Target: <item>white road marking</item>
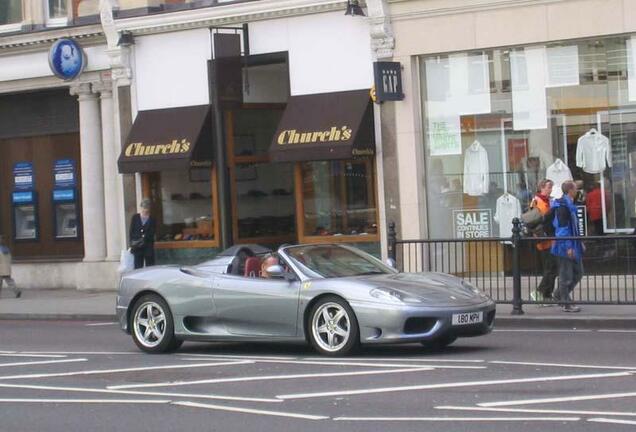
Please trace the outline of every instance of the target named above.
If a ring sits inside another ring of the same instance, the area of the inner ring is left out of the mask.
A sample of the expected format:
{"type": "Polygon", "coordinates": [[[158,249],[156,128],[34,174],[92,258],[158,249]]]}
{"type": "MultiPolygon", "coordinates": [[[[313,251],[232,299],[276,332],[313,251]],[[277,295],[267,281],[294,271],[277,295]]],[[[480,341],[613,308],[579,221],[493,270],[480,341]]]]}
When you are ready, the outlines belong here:
{"type": "Polygon", "coordinates": [[[78,404],[94,403],[105,404],[113,403],[111,404],[167,404],[173,401],[169,400],[154,400],[146,399],[148,400],[136,399],[0,399],[0,403],[52,403],[59,404],[63,403],[78,404]]]}
{"type": "Polygon", "coordinates": [[[24,351],[23,354],[50,354],[73,355],[137,355],[141,356],[146,355],[140,351],[132,352],[120,352],[98,351],[24,351]]]}
{"type": "Polygon", "coordinates": [[[0,384],[0,388],[12,388],[69,392],[92,393],[114,394],[123,395],[152,396],[176,398],[194,398],[216,400],[241,401],[248,402],[271,403],[279,403],[283,401],[277,399],[258,398],[234,396],[212,395],[173,393],[136,391],[124,390],[93,389],[89,388],[61,387],[19,384],[0,384]]]}
{"type": "Polygon", "coordinates": [[[65,358],[68,356],[64,355],[50,355],[32,354],[10,353],[0,353],[0,357],[20,357],[41,358],[65,358]]]}
{"type": "Polygon", "coordinates": [[[518,422],[556,422],[579,421],[581,417],[546,417],[542,418],[538,417],[338,417],[333,419],[336,421],[410,421],[433,422],[518,422]]]}
{"type": "Polygon", "coordinates": [[[201,384],[212,384],[272,380],[300,379],[330,377],[353,376],[404,373],[427,371],[435,370],[432,368],[425,367],[421,368],[412,368],[372,371],[341,372],[327,373],[302,374],[284,375],[256,376],[212,379],[190,381],[178,381],[158,383],[131,385],[107,386],[108,389],[148,388],[153,387],[166,387],[183,386],[201,384]]]}
{"type": "Polygon", "coordinates": [[[617,419],[597,418],[591,418],[586,421],[590,422],[605,423],[617,424],[632,425],[636,425],[636,421],[621,420],[617,419]]]}
{"type": "Polygon", "coordinates": [[[614,373],[561,376],[526,378],[503,380],[479,381],[458,382],[450,383],[431,384],[407,386],[363,389],[343,390],[327,392],[278,395],[276,397],[283,400],[292,399],[299,399],[366,394],[372,394],[394,392],[420,390],[466,387],[499,385],[540,382],[560,381],[618,377],[631,376],[630,372],[618,372],[614,373]]]}
{"type": "Polygon", "coordinates": [[[468,411],[500,412],[538,414],[558,414],[581,415],[587,415],[625,416],[636,417],[636,412],[619,412],[597,411],[573,410],[541,409],[502,408],[493,408],[465,406],[436,406],[435,409],[444,410],[468,411]]]}
{"type": "Polygon", "coordinates": [[[0,380],[23,379],[58,377],[84,375],[105,374],[132,372],[149,371],[171,369],[199,368],[231,365],[248,364],[255,363],[252,361],[244,360],[238,361],[210,363],[188,364],[168,365],[149,367],[125,368],[121,369],[99,370],[80,371],[42,374],[31,374],[7,376],[0,376],[0,380]]]}
{"type": "MultiPolygon", "coordinates": [[[[370,363],[350,361],[346,362],[317,361],[295,360],[266,360],[254,359],[255,362],[260,363],[275,363],[288,364],[311,365],[336,366],[347,366],[368,367],[379,368],[377,367],[394,368],[403,368],[407,367],[418,368],[421,366],[410,364],[386,363],[370,363]]],[[[478,368],[483,369],[486,367],[469,367],[472,368],[478,368]]],[[[431,367],[433,366],[427,365],[425,367],[431,367]]]]}
{"type": "Polygon", "coordinates": [[[109,326],[119,324],[116,322],[104,322],[102,323],[93,323],[85,324],[85,326],[109,326]]]}
{"type": "Polygon", "coordinates": [[[311,420],[319,420],[328,419],[329,417],[325,416],[301,414],[296,413],[273,411],[253,409],[236,407],[214,405],[197,403],[195,402],[172,402],[172,404],[182,406],[215,410],[237,412],[261,415],[287,417],[311,420]]]}
{"type": "Polygon", "coordinates": [[[210,354],[197,354],[179,353],[178,356],[198,357],[215,358],[224,358],[233,359],[237,358],[254,360],[252,359],[287,360],[296,360],[298,357],[282,356],[269,356],[247,355],[232,355],[210,354]]]}
{"type": "Polygon", "coordinates": [[[23,362],[5,363],[0,363],[0,367],[5,367],[26,366],[35,365],[54,364],[65,363],[82,362],[89,361],[85,358],[81,358],[79,359],[74,359],[52,360],[23,362]]]}
{"type": "Polygon", "coordinates": [[[605,333],[636,333],[636,330],[631,330],[613,329],[608,329],[604,330],[597,330],[598,332],[605,333]]]}
{"type": "Polygon", "coordinates": [[[566,402],[590,400],[595,400],[619,398],[623,398],[636,397],[636,392],[628,392],[624,393],[603,394],[580,396],[562,397],[558,397],[539,399],[531,399],[511,401],[496,402],[478,403],[477,406],[488,407],[513,406],[521,405],[540,404],[544,404],[558,402],[566,402]]]}
{"type": "MultiPolygon", "coordinates": [[[[435,358],[418,358],[382,357],[370,358],[364,357],[359,359],[362,361],[389,361],[412,362],[437,362],[466,363],[484,363],[485,360],[457,359],[435,358]]],[[[352,358],[340,358],[318,357],[305,357],[301,360],[311,360],[332,361],[336,361],[349,360],[352,358]]]]}
{"type": "Polygon", "coordinates": [[[596,330],[580,329],[530,329],[526,330],[514,329],[500,329],[498,330],[493,330],[493,332],[520,333],[543,333],[556,334],[560,333],[583,334],[587,334],[596,332],[596,330]]]}
{"type": "Polygon", "coordinates": [[[532,362],[526,362],[504,361],[491,361],[488,363],[495,364],[515,365],[536,366],[558,367],[575,368],[596,368],[600,369],[623,370],[628,370],[632,371],[636,370],[636,366],[617,366],[595,365],[573,364],[546,363],[532,362]]]}
{"type": "MultiPolygon", "coordinates": [[[[272,363],[307,364],[329,366],[354,366],[371,367],[375,366],[380,367],[424,368],[439,369],[487,369],[487,366],[475,366],[453,365],[432,365],[427,363],[423,364],[414,364],[410,363],[402,364],[375,364],[343,362],[339,363],[335,362],[314,361],[302,360],[284,360],[254,359],[254,362],[259,363],[272,363]]],[[[183,358],[184,361],[200,361],[202,358],[183,358]]]]}

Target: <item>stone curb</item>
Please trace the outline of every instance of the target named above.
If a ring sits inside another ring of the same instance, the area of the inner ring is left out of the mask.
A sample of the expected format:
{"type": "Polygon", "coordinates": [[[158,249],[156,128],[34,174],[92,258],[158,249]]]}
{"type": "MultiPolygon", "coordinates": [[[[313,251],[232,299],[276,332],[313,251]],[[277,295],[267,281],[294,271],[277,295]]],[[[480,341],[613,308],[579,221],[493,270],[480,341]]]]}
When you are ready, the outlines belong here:
{"type": "Polygon", "coordinates": [[[0,320],[39,320],[50,321],[54,320],[67,321],[93,321],[116,322],[117,320],[116,315],[96,314],[59,314],[21,313],[10,313],[6,314],[0,314],[0,320]]]}
{"type": "Polygon", "coordinates": [[[524,317],[503,315],[505,316],[497,316],[495,320],[495,329],[500,328],[521,328],[544,329],[629,329],[636,330],[636,318],[609,317],[603,316],[570,316],[566,317],[554,316],[528,316],[524,317]]]}
{"type": "MultiPolygon", "coordinates": [[[[566,317],[554,316],[513,316],[504,314],[496,316],[495,329],[565,329],[629,329],[636,330],[636,318],[620,318],[601,316],[570,316],[566,317]]],[[[51,321],[55,320],[66,321],[90,321],[117,322],[116,314],[85,314],[41,313],[9,313],[0,315],[0,320],[32,320],[51,321]]]]}

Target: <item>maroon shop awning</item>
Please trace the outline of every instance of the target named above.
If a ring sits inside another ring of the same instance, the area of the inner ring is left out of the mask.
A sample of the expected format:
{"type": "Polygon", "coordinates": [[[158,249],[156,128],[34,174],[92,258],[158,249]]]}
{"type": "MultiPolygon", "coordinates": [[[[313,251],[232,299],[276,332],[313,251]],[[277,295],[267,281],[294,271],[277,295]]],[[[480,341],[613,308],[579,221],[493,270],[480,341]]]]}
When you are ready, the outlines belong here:
{"type": "Polygon", "coordinates": [[[119,173],[150,172],[168,170],[188,169],[193,161],[202,162],[211,161],[213,156],[213,146],[209,105],[192,106],[142,111],[138,113],[118,160],[119,173]]]}
{"type": "Polygon", "coordinates": [[[275,161],[301,161],[347,159],[356,157],[373,155],[375,151],[373,120],[373,109],[368,89],[360,90],[297,96],[291,96],[273,139],[270,149],[271,158],[275,161]]]}

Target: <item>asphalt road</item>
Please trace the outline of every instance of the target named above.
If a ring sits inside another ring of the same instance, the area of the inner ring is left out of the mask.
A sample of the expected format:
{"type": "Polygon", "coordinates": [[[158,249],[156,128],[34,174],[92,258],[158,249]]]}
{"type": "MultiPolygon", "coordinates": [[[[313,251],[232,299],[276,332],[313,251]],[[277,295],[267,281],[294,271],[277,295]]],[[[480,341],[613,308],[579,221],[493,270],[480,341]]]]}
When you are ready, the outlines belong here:
{"type": "Polygon", "coordinates": [[[561,431],[636,430],[636,330],[578,330],[500,329],[485,337],[460,340],[443,352],[428,352],[418,345],[366,348],[353,357],[334,359],[319,357],[308,346],[283,344],[185,344],[176,354],[155,356],[140,353],[130,338],[111,323],[24,321],[1,321],[0,326],[0,432],[45,431],[280,431],[525,431],[548,430],[561,431]]]}

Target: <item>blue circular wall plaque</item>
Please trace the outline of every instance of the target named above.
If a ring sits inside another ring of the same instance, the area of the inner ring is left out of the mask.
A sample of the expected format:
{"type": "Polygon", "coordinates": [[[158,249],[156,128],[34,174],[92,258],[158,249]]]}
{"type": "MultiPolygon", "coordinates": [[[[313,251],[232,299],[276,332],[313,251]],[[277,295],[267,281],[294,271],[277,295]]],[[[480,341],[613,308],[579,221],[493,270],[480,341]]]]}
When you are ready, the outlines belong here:
{"type": "Polygon", "coordinates": [[[56,41],[51,47],[49,53],[49,64],[52,71],[56,76],[64,80],[69,81],[78,77],[83,70],[86,62],[86,56],[78,43],[71,39],[62,38],[56,41]]]}

